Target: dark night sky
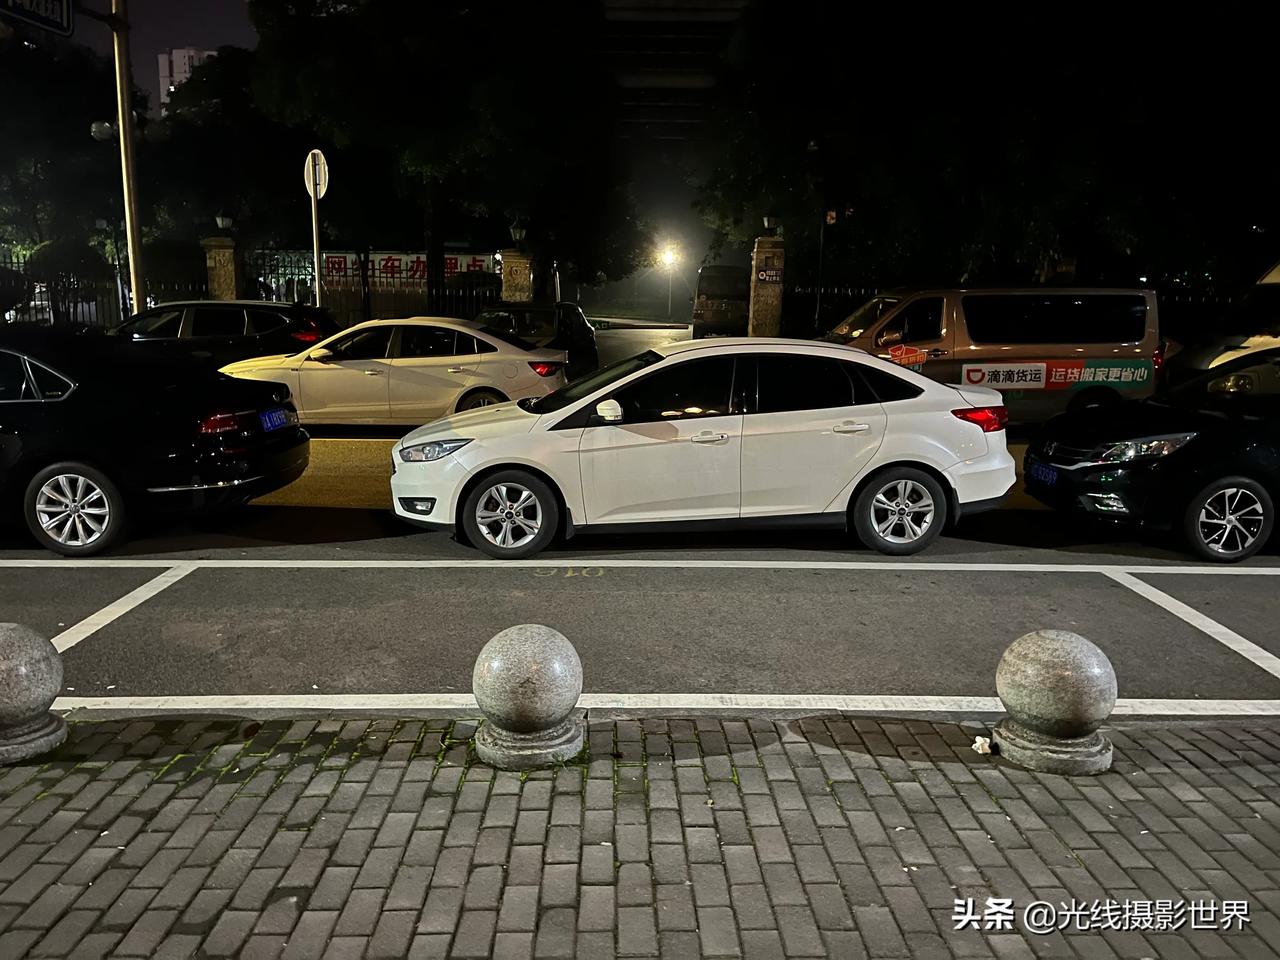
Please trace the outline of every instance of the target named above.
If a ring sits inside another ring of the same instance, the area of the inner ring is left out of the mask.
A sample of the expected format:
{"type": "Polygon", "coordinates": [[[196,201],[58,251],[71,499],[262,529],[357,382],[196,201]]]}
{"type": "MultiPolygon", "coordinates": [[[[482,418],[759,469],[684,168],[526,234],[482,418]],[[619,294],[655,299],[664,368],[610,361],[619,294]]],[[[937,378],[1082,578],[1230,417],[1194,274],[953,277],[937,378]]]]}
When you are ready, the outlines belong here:
{"type": "MultiPolygon", "coordinates": [[[[212,49],[226,45],[256,47],[257,37],[249,18],[245,0],[130,0],[129,11],[131,24],[130,47],[135,83],[147,92],[152,111],[157,109],[159,93],[157,55],[172,48],[189,47],[212,49]]],[[[106,27],[81,16],[76,22],[74,39],[110,55],[110,35],[106,27]]],[[[106,0],[87,0],[96,9],[105,9],[110,5],[106,0]]]]}

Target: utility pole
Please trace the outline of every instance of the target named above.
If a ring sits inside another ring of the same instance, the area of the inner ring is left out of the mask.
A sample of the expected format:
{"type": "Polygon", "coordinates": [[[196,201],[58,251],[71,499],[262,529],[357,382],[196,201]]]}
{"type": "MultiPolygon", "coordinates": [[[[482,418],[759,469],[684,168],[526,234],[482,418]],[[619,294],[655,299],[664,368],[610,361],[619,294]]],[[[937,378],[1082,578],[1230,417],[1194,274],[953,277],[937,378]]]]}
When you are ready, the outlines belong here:
{"type": "Polygon", "coordinates": [[[133,145],[134,137],[128,38],[127,0],[112,0],[112,11],[109,23],[113,32],[113,42],[118,118],[118,134],[120,146],[126,237],[129,263],[133,313],[146,307],[146,295],[143,278],[141,243],[137,219],[133,145]]]}

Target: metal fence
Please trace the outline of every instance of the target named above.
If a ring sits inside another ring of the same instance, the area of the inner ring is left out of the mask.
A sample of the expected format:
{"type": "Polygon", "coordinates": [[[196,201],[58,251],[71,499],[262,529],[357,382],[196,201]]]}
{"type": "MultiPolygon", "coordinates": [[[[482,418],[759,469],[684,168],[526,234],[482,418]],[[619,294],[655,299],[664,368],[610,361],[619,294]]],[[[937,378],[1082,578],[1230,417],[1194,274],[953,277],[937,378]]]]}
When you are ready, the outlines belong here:
{"type": "MultiPolygon", "coordinates": [[[[322,253],[324,274],[321,290],[322,305],[344,326],[370,319],[416,316],[438,316],[469,319],[500,297],[501,279],[497,274],[477,271],[461,272],[446,278],[428,275],[425,258],[419,254],[362,253],[322,253]]],[[[249,297],[286,302],[312,301],[315,269],[311,251],[259,249],[245,255],[245,285],[249,297]]]]}
{"type": "MultiPolygon", "coordinates": [[[[0,255],[0,323],[33,324],[47,326],[112,327],[127,319],[134,310],[126,273],[111,266],[105,276],[84,277],[71,273],[48,273],[33,269],[27,257],[5,252],[0,255]]],[[[203,299],[207,296],[207,282],[197,280],[175,281],[158,278],[147,282],[147,306],[171,300],[203,299]]]]}

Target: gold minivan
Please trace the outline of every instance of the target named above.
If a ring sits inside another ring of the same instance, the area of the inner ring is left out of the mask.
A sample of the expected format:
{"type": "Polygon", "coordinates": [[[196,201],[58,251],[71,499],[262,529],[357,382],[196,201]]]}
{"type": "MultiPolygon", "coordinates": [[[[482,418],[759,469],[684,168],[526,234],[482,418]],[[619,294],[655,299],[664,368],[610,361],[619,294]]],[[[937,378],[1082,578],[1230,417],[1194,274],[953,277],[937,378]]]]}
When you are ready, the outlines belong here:
{"type": "Polygon", "coordinates": [[[1012,423],[1039,423],[1066,409],[1150,396],[1163,359],[1155,291],[1137,289],[1071,288],[1027,288],[1023,289],[940,289],[885,294],[872,298],[822,339],[853,345],[943,383],[996,388],[1003,393],[1012,423]]]}

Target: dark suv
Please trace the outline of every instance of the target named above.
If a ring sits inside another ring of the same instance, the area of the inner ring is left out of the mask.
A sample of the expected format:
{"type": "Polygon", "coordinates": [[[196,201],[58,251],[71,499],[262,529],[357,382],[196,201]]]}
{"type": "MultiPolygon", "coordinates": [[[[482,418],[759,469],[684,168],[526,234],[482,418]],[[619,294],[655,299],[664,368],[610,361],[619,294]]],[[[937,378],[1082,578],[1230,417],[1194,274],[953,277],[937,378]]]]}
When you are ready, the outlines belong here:
{"type": "Polygon", "coordinates": [[[219,367],[233,361],[265,356],[296,353],[338,332],[341,328],[324,309],[307,305],[257,301],[191,301],[160,304],[139,314],[112,330],[113,334],[128,338],[158,355],[170,354],[190,357],[219,367]]]}
{"type": "Polygon", "coordinates": [[[577,303],[562,301],[555,304],[547,303],[499,302],[485,307],[473,320],[480,325],[517,336],[535,346],[566,351],[568,359],[567,378],[573,380],[595,370],[599,363],[595,329],[577,303]]]}

